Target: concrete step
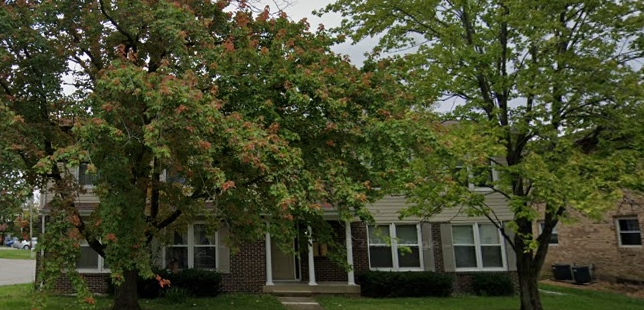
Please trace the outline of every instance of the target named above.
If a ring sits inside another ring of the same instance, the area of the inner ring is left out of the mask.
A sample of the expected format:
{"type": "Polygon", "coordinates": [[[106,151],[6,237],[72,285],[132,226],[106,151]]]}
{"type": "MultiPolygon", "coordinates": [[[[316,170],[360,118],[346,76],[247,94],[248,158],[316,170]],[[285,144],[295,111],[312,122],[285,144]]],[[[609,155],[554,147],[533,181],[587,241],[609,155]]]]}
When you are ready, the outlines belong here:
{"type": "Polygon", "coordinates": [[[282,297],[309,297],[313,296],[313,292],[309,291],[299,290],[295,291],[291,290],[272,290],[274,291],[270,292],[272,295],[282,297]]]}
{"type": "Polygon", "coordinates": [[[350,285],[335,283],[321,283],[317,285],[311,286],[304,283],[277,283],[273,285],[263,287],[263,292],[280,296],[307,296],[323,294],[336,295],[360,295],[360,286],[356,285],[350,285]]]}
{"type": "Polygon", "coordinates": [[[287,309],[292,310],[323,310],[323,308],[318,304],[316,300],[310,297],[278,297],[278,299],[287,309]]]}

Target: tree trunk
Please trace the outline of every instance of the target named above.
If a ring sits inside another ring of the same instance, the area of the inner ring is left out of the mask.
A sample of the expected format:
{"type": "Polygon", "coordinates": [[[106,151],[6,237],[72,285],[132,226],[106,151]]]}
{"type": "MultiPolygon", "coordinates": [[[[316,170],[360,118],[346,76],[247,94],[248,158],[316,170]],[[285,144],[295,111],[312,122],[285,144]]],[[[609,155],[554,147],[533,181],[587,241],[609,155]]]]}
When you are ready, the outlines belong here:
{"type": "Polygon", "coordinates": [[[112,310],[141,310],[138,300],[137,284],[138,272],[135,270],[126,270],[123,274],[124,278],[123,282],[119,285],[115,287],[113,305],[112,310]]]}
{"type": "Polygon", "coordinates": [[[516,251],[517,261],[517,266],[519,285],[521,306],[520,310],[543,310],[538,289],[538,281],[540,270],[543,264],[543,262],[535,264],[531,254],[520,251],[516,251]]]}

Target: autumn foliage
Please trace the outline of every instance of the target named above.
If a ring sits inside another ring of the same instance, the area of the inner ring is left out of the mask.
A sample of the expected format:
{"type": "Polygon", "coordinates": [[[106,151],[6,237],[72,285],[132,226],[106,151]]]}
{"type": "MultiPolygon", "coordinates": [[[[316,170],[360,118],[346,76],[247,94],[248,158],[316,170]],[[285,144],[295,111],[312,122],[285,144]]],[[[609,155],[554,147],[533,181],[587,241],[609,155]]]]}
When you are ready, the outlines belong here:
{"type": "MultiPolygon", "coordinates": [[[[384,189],[394,168],[409,157],[391,132],[399,133],[394,122],[404,122],[412,103],[419,104],[403,92],[398,78],[389,74],[387,64],[359,70],[342,57],[331,52],[329,47],[338,42],[322,29],[312,33],[306,21],[292,22],[284,13],[254,12],[245,2],[217,1],[85,1],[2,2],[0,12],[4,23],[0,21],[0,107],[1,143],[20,164],[32,187],[45,187],[49,182],[48,203],[53,221],[41,248],[52,252],[45,264],[45,286],[52,284],[66,253],[75,253],[65,265],[72,275],[79,241],[65,243],[61,238],[72,230],[108,263],[116,286],[114,309],[140,309],[131,289],[137,274],[153,279],[150,245],[154,240],[167,241],[166,234],[197,218],[206,219],[213,231],[224,225],[231,232],[230,245],[260,239],[269,228],[277,241],[286,243],[298,233],[293,221],[315,227],[315,239],[333,241],[319,208],[309,208],[311,204],[323,202],[338,210],[341,217],[370,218],[364,205],[387,193],[364,184],[378,184],[384,189]],[[76,196],[91,193],[101,200],[87,214],[78,214],[76,196]],[[88,172],[95,180],[91,188],[80,186],[71,173],[82,163],[88,163],[88,172]],[[385,118],[379,111],[389,111],[385,118]]],[[[81,278],[76,289],[83,291],[81,278]]]]}

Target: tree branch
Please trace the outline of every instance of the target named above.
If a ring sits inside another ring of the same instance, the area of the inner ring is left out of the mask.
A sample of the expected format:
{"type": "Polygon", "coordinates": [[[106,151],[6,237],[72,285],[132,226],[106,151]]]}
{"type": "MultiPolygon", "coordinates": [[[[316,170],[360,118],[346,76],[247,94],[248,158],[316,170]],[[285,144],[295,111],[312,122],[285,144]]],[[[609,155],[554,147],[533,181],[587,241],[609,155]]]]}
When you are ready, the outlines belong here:
{"type": "Polygon", "coordinates": [[[160,230],[166,227],[171,224],[182,215],[182,211],[178,209],[177,209],[169,216],[162,221],[157,224],[158,223],[153,224],[153,226],[160,230]]]}
{"type": "Polygon", "coordinates": [[[132,35],[119,26],[116,22],[107,12],[104,5],[104,1],[103,0],[99,0],[99,7],[101,12],[110,22],[119,32],[127,38],[131,46],[133,52],[137,52],[137,42],[132,35]]]}

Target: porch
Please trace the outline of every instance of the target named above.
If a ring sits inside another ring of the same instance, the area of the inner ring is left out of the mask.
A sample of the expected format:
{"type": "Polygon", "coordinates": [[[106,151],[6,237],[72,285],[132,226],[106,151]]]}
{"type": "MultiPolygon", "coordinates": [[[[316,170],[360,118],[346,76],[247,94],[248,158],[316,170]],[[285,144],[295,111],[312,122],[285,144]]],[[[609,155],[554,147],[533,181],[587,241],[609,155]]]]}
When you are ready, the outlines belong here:
{"type": "Polygon", "coordinates": [[[266,281],[263,287],[263,292],[281,296],[309,296],[317,294],[338,294],[343,295],[360,293],[360,286],[355,284],[353,253],[353,245],[351,223],[347,221],[342,226],[342,221],[337,221],[336,226],[338,235],[346,247],[347,255],[347,265],[352,267],[349,271],[331,267],[331,263],[326,256],[326,246],[316,245],[311,238],[311,227],[306,227],[306,233],[299,236],[309,239],[302,244],[301,252],[298,246],[298,240],[294,241],[294,252],[303,254],[301,255],[281,251],[271,240],[271,235],[267,232],[265,241],[266,273],[266,281]],[[318,279],[316,279],[316,270],[318,274],[318,279]],[[322,264],[316,268],[317,263],[322,264]]]}
{"type": "Polygon", "coordinates": [[[321,294],[340,295],[360,295],[360,285],[350,285],[345,282],[317,282],[317,285],[310,285],[305,282],[276,282],[271,285],[265,285],[262,292],[278,296],[309,296],[321,294]]]}

